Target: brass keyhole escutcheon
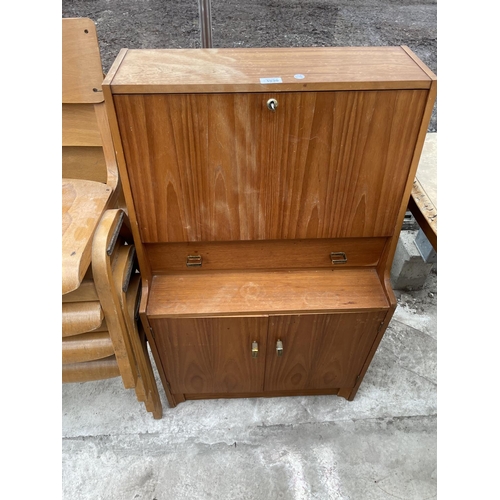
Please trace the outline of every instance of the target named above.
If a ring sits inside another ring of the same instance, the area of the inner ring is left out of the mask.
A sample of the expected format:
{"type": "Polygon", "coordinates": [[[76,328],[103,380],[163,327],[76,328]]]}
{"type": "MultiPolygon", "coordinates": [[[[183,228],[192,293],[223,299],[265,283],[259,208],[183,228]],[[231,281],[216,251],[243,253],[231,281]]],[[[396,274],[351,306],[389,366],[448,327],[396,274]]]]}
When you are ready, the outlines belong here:
{"type": "Polygon", "coordinates": [[[269,110],[274,112],[278,106],[278,102],[276,99],[272,98],[270,98],[267,102],[267,106],[269,110]]]}
{"type": "Polygon", "coordinates": [[[254,358],[258,357],[258,351],[259,351],[258,347],[258,343],[257,341],[253,341],[252,343],[252,347],[251,351],[252,353],[252,357],[254,358]]]}
{"type": "Polygon", "coordinates": [[[278,356],[282,356],[283,354],[283,344],[281,340],[279,339],[278,338],[276,345],[276,351],[278,356]]]}

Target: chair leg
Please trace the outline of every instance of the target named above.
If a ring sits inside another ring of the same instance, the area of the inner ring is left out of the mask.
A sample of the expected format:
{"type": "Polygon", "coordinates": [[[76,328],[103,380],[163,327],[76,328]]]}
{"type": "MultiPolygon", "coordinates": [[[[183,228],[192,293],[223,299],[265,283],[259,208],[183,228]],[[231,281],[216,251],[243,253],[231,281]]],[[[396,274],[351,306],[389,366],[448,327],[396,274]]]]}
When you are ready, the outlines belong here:
{"type": "Polygon", "coordinates": [[[141,282],[140,276],[137,273],[132,279],[125,298],[126,306],[124,309],[128,314],[127,315],[137,361],[140,378],[143,383],[146,394],[146,407],[148,411],[152,412],[155,419],[162,418],[162,406],[147,347],[146,337],[138,320],[138,308],[140,300],[141,282]]]}
{"type": "Polygon", "coordinates": [[[134,357],[127,333],[127,329],[118,294],[115,286],[113,277],[112,260],[119,234],[125,215],[123,211],[118,209],[113,209],[105,212],[96,230],[92,246],[92,270],[96,289],[104,314],[120,371],[125,388],[135,388],[137,379],[134,357]]]}
{"type": "Polygon", "coordinates": [[[122,230],[126,241],[128,217],[120,210],[108,210],[102,219],[96,233],[93,250],[93,268],[97,291],[103,303],[103,307],[109,329],[111,334],[110,322],[107,318],[107,308],[113,314],[119,334],[117,341],[118,351],[116,355],[121,371],[129,375],[128,388],[134,388],[138,400],[144,402],[147,410],[153,414],[154,418],[162,418],[162,407],[147,348],[146,342],[141,341],[141,336],[138,329],[138,307],[140,300],[141,280],[137,264],[134,244],[123,245],[119,236],[122,230]],[[95,275],[100,271],[100,277],[95,275]]]}

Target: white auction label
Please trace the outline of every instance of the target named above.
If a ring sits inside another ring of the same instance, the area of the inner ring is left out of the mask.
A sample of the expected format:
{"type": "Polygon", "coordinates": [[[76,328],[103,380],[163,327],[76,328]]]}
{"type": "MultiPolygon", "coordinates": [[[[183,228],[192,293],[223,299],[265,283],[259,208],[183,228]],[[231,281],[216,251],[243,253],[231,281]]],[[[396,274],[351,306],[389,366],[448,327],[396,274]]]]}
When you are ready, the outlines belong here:
{"type": "Polygon", "coordinates": [[[282,83],[282,78],[280,77],[269,77],[267,78],[260,78],[260,83],[263,84],[269,84],[278,83],[282,83]]]}

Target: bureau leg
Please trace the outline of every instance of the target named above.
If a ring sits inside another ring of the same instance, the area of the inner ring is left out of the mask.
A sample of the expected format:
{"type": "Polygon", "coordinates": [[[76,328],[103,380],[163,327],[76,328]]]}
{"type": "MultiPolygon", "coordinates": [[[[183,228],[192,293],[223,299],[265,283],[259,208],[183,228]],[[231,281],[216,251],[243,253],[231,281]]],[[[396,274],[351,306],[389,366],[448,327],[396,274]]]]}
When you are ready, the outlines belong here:
{"type": "Polygon", "coordinates": [[[352,401],[357,391],[357,388],[342,388],[338,391],[337,395],[344,398],[349,401],[352,401]]]}
{"type": "Polygon", "coordinates": [[[172,398],[174,399],[176,405],[179,403],[185,402],[186,400],[184,394],[180,393],[176,394],[172,394],[172,398]]]}

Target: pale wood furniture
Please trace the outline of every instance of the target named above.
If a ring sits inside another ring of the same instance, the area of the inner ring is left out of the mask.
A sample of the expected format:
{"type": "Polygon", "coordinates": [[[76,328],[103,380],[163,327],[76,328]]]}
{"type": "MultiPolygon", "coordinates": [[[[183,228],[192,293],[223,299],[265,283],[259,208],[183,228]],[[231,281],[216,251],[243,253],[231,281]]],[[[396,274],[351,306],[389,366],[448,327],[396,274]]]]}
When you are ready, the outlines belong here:
{"type": "Polygon", "coordinates": [[[422,154],[413,186],[409,203],[409,208],[424,233],[431,244],[435,251],[437,251],[437,133],[428,133],[425,140],[422,154]]]}
{"type": "Polygon", "coordinates": [[[62,127],[63,133],[62,176],[62,382],[67,383],[121,377],[125,388],[134,389],[138,398],[156,418],[161,418],[162,408],[150,361],[145,337],[138,325],[138,305],[141,293],[140,281],[134,243],[124,205],[114,149],[101,87],[103,75],[95,25],[89,18],[62,19],[62,127]]]}
{"type": "Polygon", "coordinates": [[[103,88],[144,286],[140,315],[154,355],[169,403],[173,406],[186,399],[314,394],[336,394],[353,400],[397,304],[389,282],[389,273],[436,94],[436,76],[406,47],[348,48],[122,50],[104,81],[103,88]]]}

